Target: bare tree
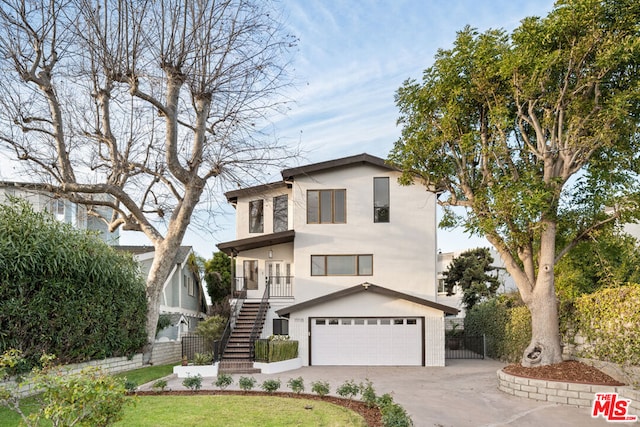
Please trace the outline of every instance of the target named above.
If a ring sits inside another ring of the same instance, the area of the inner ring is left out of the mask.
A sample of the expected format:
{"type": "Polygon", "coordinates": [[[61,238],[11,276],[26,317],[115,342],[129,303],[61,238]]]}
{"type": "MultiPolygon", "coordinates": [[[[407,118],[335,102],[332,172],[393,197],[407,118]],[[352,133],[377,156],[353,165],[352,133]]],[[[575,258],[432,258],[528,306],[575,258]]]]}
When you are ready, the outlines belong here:
{"type": "Polygon", "coordinates": [[[0,141],[40,176],[32,186],[66,197],[77,203],[111,208],[114,216],[104,219],[112,230],[119,228],[143,232],[154,245],[156,255],[147,280],[148,301],[146,361],[151,357],[162,288],[199,201],[207,197],[208,189],[222,182],[238,183],[269,166],[279,166],[288,153],[263,131],[269,115],[286,103],[283,89],[290,83],[286,71],[288,53],[297,40],[284,33],[277,13],[267,2],[250,0],[138,0],[1,0],[0,28],[0,141]]]}

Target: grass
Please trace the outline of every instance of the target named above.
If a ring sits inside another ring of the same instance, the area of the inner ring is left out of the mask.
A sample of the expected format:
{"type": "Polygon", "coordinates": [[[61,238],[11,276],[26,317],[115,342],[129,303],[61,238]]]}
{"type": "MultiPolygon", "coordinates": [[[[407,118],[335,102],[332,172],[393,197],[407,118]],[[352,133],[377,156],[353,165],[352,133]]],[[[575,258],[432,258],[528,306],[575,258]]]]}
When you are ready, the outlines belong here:
{"type": "MultiPolygon", "coordinates": [[[[113,376],[124,378],[137,384],[140,385],[153,381],[166,376],[172,374],[174,364],[151,366],[116,374],[113,376]]],[[[20,416],[16,413],[3,406],[0,406],[0,427],[11,427],[18,426],[20,422],[20,416]]],[[[29,397],[21,400],[21,407],[24,412],[28,414],[36,410],[38,404],[35,397],[29,397]]]]}
{"type": "Polygon", "coordinates": [[[198,395],[196,396],[140,396],[135,407],[126,407],[124,420],[114,425],[121,427],[133,425],[141,427],[179,426],[218,427],[251,427],[259,425],[265,427],[296,426],[346,426],[361,427],[366,426],[364,419],[358,414],[344,407],[320,401],[301,399],[263,396],[213,395],[198,395]],[[305,405],[312,408],[306,410],[305,405]]]}
{"type": "MultiPolygon", "coordinates": [[[[346,408],[321,401],[289,398],[262,396],[209,395],[189,396],[170,396],[144,396],[136,397],[136,406],[126,406],[124,419],[115,426],[161,427],[178,425],[187,427],[192,426],[204,427],[229,426],[236,427],[261,425],[265,427],[296,426],[346,426],[361,427],[366,425],[364,419],[358,414],[346,408]]],[[[173,365],[163,365],[143,368],[118,374],[117,377],[125,377],[139,385],[159,379],[172,373],[173,365]]],[[[4,407],[0,407],[0,427],[17,427],[21,421],[19,415],[4,407]]],[[[21,403],[23,410],[28,413],[37,409],[37,401],[34,397],[24,398],[21,403]]],[[[52,425],[46,421],[43,425],[52,425]]]]}
{"type": "Polygon", "coordinates": [[[172,374],[174,363],[169,365],[162,365],[146,367],[121,373],[115,375],[116,377],[125,378],[129,381],[135,382],[139,386],[144,384],[164,377],[172,374]]]}

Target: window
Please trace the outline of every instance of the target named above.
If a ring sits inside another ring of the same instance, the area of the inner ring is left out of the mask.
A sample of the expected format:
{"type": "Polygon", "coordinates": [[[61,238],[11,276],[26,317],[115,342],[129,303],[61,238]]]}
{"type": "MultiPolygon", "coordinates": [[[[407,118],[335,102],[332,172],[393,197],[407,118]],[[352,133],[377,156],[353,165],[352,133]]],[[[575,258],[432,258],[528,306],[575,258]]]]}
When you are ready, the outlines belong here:
{"type": "Polygon", "coordinates": [[[249,233],[262,233],[264,230],[264,220],[263,209],[264,205],[263,200],[258,200],[249,202],[249,233]]]}
{"type": "Polygon", "coordinates": [[[438,293],[442,293],[446,294],[447,292],[447,290],[444,278],[439,278],[438,281],[438,293]]]}
{"type": "Polygon", "coordinates": [[[288,195],[282,195],[273,198],[273,233],[286,231],[288,228],[288,195]]]}
{"type": "Polygon", "coordinates": [[[60,199],[52,199],[50,202],[50,210],[52,214],[59,216],[64,216],[65,214],[65,204],[64,200],[60,199]]]}
{"type": "Polygon", "coordinates": [[[258,290],[258,260],[247,260],[243,262],[243,270],[245,282],[246,289],[251,290],[258,290]]]}
{"type": "Polygon", "coordinates": [[[194,280],[192,277],[188,276],[186,276],[187,281],[188,293],[189,296],[193,296],[195,295],[195,291],[194,280]]]}
{"type": "Polygon", "coordinates": [[[374,223],[389,223],[390,213],[389,181],[389,177],[376,177],[374,180],[374,223]]]}
{"type": "Polygon", "coordinates": [[[339,276],[341,275],[364,276],[373,274],[373,255],[311,255],[311,276],[339,276]]]}
{"type": "Polygon", "coordinates": [[[342,189],[338,190],[307,190],[307,223],[323,224],[340,223],[346,223],[346,190],[342,189]]]}

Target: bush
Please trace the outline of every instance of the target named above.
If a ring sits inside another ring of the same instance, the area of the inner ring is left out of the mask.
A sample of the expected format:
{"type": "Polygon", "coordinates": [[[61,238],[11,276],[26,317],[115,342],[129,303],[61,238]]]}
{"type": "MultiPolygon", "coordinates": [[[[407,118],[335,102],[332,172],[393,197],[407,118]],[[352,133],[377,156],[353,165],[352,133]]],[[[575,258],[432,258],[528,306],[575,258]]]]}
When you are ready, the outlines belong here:
{"type": "Polygon", "coordinates": [[[152,384],[152,388],[155,390],[164,391],[168,384],[167,380],[163,379],[159,379],[152,384]]]}
{"type": "Polygon", "coordinates": [[[138,386],[138,384],[134,381],[126,379],[125,380],[124,387],[128,392],[132,392],[135,391],[138,386]]]}
{"type": "Polygon", "coordinates": [[[203,321],[198,324],[196,330],[196,334],[202,337],[211,341],[218,340],[222,337],[225,328],[227,323],[227,318],[219,315],[215,315],[203,321]]]}
{"type": "Polygon", "coordinates": [[[319,381],[315,382],[310,383],[312,387],[311,391],[315,393],[322,397],[327,396],[330,392],[330,387],[328,382],[324,381],[319,381]]]}
{"type": "Polygon", "coordinates": [[[522,359],[523,351],[529,343],[531,338],[531,319],[528,309],[522,303],[517,295],[503,295],[476,305],[467,313],[464,323],[465,332],[469,335],[485,335],[486,341],[487,356],[492,358],[514,363],[522,359]]]}
{"type": "Polygon", "coordinates": [[[640,309],[640,284],[629,284],[631,285],[612,288],[602,289],[592,294],[580,296],[575,302],[575,312],[574,317],[575,327],[592,345],[585,347],[579,356],[594,358],[615,363],[629,365],[640,365],[640,309]]]}
{"type": "Polygon", "coordinates": [[[193,391],[197,390],[201,390],[200,389],[202,385],[202,376],[199,374],[195,376],[189,376],[183,380],[182,384],[186,387],[193,391]]]}
{"type": "Polygon", "coordinates": [[[266,392],[271,394],[278,390],[280,388],[281,384],[280,380],[268,379],[263,381],[261,388],[266,392]]]}
{"type": "Polygon", "coordinates": [[[360,386],[356,384],[353,380],[346,381],[340,386],[336,389],[336,393],[341,397],[351,399],[357,395],[360,391],[360,386]]]}
{"type": "Polygon", "coordinates": [[[299,394],[304,391],[304,382],[302,377],[299,377],[295,378],[291,378],[287,383],[287,384],[291,389],[294,393],[299,394]]]}
{"type": "Polygon", "coordinates": [[[231,375],[223,373],[219,373],[217,377],[217,381],[213,384],[223,390],[225,389],[234,382],[231,375]]]}
{"type": "Polygon", "coordinates": [[[213,355],[210,351],[205,353],[196,353],[195,352],[193,361],[194,365],[211,365],[213,362],[213,355]]]}
{"type": "Polygon", "coordinates": [[[271,340],[257,340],[255,343],[255,356],[256,360],[263,361],[270,363],[293,359],[298,357],[298,341],[292,340],[275,339],[271,340]]]}
{"type": "Polygon", "coordinates": [[[377,405],[377,397],[371,381],[367,379],[365,385],[360,385],[360,389],[362,393],[362,399],[365,403],[367,407],[371,408],[377,405]]]}
{"type": "MultiPolygon", "coordinates": [[[[37,412],[27,416],[22,412],[19,405],[20,397],[8,382],[0,385],[0,403],[19,413],[24,423],[28,426],[38,426],[41,418],[47,419],[54,425],[73,425],[104,426],[112,424],[122,419],[124,406],[136,403],[133,399],[127,398],[124,379],[112,376],[96,368],[85,368],[79,373],[64,372],[59,368],[52,367],[53,356],[43,355],[40,361],[43,369],[33,368],[29,383],[33,385],[41,403],[37,412]]],[[[22,357],[20,351],[4,352],[0,365],[0,370],[6,375],[5,367],[12,365],[22,357]]]]}
{"type": "Polygon", "coordinates": [[[398,404],[394,403],[392,396],[386,393],[376,400],[377,405],[380,409],[382,416],[382,422],[384,427],[408,427],[413,426],[413,422],[405,410],[398,404]]]}
{"type": "Polygon", "coordinates": [[[253,389],[255,387],[256,383],[256,379],[252,377],[247,377],[241,376],[238,383],[241,390],[245,391],[249,391],[253,389]]]}
{"type": "Polygon", "coordinates": [[[130,254],[117,251],[95,236],[62,223],[46,212],[36,213],[27,202],[14,199],[8,204],[0,206],[0,286],[2,290],[0,301],[0,352],[13,348],[22,349],[27,367],[36,366],[42,353],[56,354],[60,363],[64,364],[108,357],[132,355],[141,350],[146,341],[145,327],[147,308],[145,282],[140,273],[139,267],[130,254]]]}

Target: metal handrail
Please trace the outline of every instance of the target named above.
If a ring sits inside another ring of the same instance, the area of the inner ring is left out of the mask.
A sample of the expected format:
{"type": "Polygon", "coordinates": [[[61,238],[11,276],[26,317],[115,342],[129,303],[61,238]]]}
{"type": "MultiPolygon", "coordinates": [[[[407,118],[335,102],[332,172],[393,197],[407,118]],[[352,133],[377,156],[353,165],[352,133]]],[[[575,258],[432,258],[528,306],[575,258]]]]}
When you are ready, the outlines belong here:
{"type": "Polygon", "coordinates": [[[250,354],[252,361],[255,357],[255,342],[258,338],[258,326],[265,314],[267,308],[269,296],[269,284],[268,279],[266,282],[265,291],[261,300],[257,316],[256,317],[256,321],[253,326],[250,337],[250,354]]]}
{"type": "Polygon", "coordinates": [[[214,361],[217,362],[221,360],[222,358],[232,332],[235,327],[237,319],[239,315],[242,306],[244,302],[244,298],[237,298],[236,303],[231,313],[228,321],[226,325],[223,333],[221,339],[214,342],[214,361]]]}

